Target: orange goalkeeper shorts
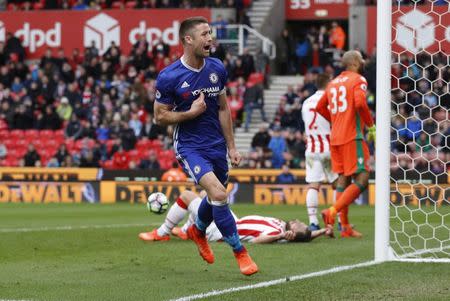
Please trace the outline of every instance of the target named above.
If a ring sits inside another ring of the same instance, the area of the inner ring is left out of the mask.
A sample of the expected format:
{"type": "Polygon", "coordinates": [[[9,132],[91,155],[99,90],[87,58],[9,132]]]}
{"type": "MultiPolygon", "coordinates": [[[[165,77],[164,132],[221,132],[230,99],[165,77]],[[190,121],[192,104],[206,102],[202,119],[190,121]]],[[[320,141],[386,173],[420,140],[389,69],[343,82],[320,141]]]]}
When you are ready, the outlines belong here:
{"type": "Polygon", "coordinates": [[[364,140],[353,140],[353,141],[340,145],[330,145],[331,157],[332,169],[335,173],[342,174],[346,176],[350,176],[365,171],[370,172],[369,164],[370,154],[367,144],[364,140]]]}

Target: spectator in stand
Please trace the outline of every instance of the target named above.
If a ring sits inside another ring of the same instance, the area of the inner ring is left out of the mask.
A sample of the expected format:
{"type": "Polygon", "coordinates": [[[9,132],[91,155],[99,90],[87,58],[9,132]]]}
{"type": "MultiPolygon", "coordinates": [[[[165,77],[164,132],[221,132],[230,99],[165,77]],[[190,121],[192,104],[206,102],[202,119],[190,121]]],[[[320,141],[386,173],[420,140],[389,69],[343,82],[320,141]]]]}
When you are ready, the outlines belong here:
{"type": "Polygon", "coordinates": [[[83,138],[95,139],[96,137],[96,129],[93,127],[91,122],[89,121],[83,121],[82,124],[82,132],[80,137],[83,138]]]}
{"type": "Polygon", "coordinates": [[[241,123],[244,103],[243,99],[238,95],[237,89],[236,87],[232,87],[231,89],[230,87],[230,93],[227,97],[228,104],[231,112],[232,121],[234,126],[240,126],[241,123]]]}
{"type": "Polygon", "coordinates": [[[89,8],[84,2],[84,0],[77,0],[75,4],[72,6],[72,10],[87,10],[89,8]]]}
{"type": "Polygon", "coordinates": [[[135,145],[137,141],[134,131],[129,127],[128,123],[124,122],[123,121],[122,126],[123,124],[120,138],[121,137],[123,149],[126,151],[130,151],[130,150],[134,149],[135,145]]]}
{"type": "Polygon", "coordinates": [[[21,41],[15,36],[10,32],[6,32],[6,40],[4,50],[5,56],[13,61],[18,61],[22,62],[24,60],[25,56],[25,50],[21,43],[21,41]]]}
{"type": "Polygon", "coordinates": [[[210,56],[213,57],[217,58],[222,61],[224,61],[226,56],[226,51],[224,47],[220,43],[217,39],[213,39],[213,41],[210,50],[210,56]]]}
{"type": "Polygon", "coordinates": [[[0,144],[0,160],[6,159],[4,158],[7,156],[8,152],[6,147],[1,141],[0,144]]]}
{"type": "Polygon", "coordinates": [[[284,164],[282,167],[282,173],[279,175],[278,175],[276,180],[278,184],[294,184],[296,180],[295,176],[290,172],[289,167],[288,165],[284,164]]]}
{"type": "Polygon", "coordinates": [[[45,106],[45,111],[40,121],[38,121],[36,128],[39,129],[45,129],[56,130],[61,128],[62,122],[59,116],[55,111],[54,107],[50,105],[45,106]]]}
{"type": "Polygon", "coordinates": [[[285,161],[284,156],[287,150],[286,142],[284,138],[281,134],[281,129],[279,126],[275,126],[273,130],[272,136],[268,146],[271,149],[272,153],[272,167],[275,168],[281,168],[285,161]]]}
{"type": "Polygon", "coordinates": [[[27,152],[24,157],[24,163],[26,167],[32,167],[36,166],[36,162],[40,161],[40,157],[38,153],[37,153],[33,144],[29,144],[28,147],[27,152]]]}
{"type": "Polygon", "coordinates": [[[65,137],[68,138],[77,139],[81,137],[82,131],[83,129],[81,124],[79,120],[76,115],[77,114],[72,114],[72,115],[68,124],[65,130],[65,137]]]}
{"type": "Polygon", "coordinates": [[[57,107],[56,111],[60,118],[61,119],[64,121],[69,121],[69,120],[72,115],[73,110],[72,109],[71,105],[69,104],[69,100],[66,96],[62,97],[60,103],[57,107]]]}
{"type": "Polygon", "coordinates": [[[294,51],[294,42],[291,35],[290,35],[288,30],[285,28],[282,32],[276,43],[277,49],[277,55],[278,65],[280,69],[279,71],[281,75],[291,74],[292,69],[293,65],[294,51]]]}
{"type": "Polygon", "coordinates": [[[324,25],[322,25],[319,30],[319,32],[317,38],[317,42],[320,50],[323,51],[326,49],[328,49],[330,46],[330,40],[327,27],[324,25]]]}
{"type": "Polygon", "coordinates": [[[50,159],[47,164],[46,167],[51,168],[55,168],[60,167],[60,165],[58,161],[55,157],[54,157],[50,159]]]}
{"type": "Polygon", "coordinates": [[[109,139],[109,131],[110,131],[108,127],[107,128],[104,122],[102,122],[98,128],[96,130],[96,136],[97,140],[101,141],[105,141],[109,139]]]}
{"type": "Polygon", "coordinates": [[[99,168],[100,166],[98,160],[95,158],[92,150],[88,150],[86,153],[81,156],[80,163],[79,167],[84,167],[99,168]]]}
{"type": "Polygon", "coordinates": [[[332,23],[332,27],[330,33],[330,45],[339,50],[343,50],[345,46],[346,38],[346,34],[342,27],[335,21],[333,22],[332,23]]]}
{"type": "Polygon", "coordinates": [[[129,154],[125,151],[123,147],[120,145],[118,149],[114,154],[112,157],[113,163],[113,168],[116,169],[128,169],[130,160],[129,154]]]}
{"type": "Polygon", "coordinates": [[[62,166],[63,162],[65,161],[65,157],[70,156],[70,155],[67,149],[66,144],[61,144],[58,149],[54,157],[56,158],[60,166],[62,166]]]}
{"type": "Polygon", "coordinates": [[[296,102],[298,102],[300,101],[300,97],[299,96],[294,90],[294,89],[293,85],[288,85],[287,91],[284,95],[285,98],[288,104],[292,105],[296,102]]]}
{"type": "Polygon", "coordinates": [[[33,128],[33,115],[31,109],[27,107],[23,104],[16,106],[12,121],[12,125],[11,128],[14,129],[29,129],[33,128]]]}
{"type": "Polygon", "coordinates": [[[137,113],[133,113],[130,120],[128,124],[129,126],[133,131],[135,136],[138,137],[142,134],[141,133],[143,126],[141,122],[138,117],[137,113]]]}
{"type": "Polygon", "coordinates": [[[149,170],[147,169],[154,170],[158,170],[160,169],[160,165],[157,159],[157,156],[155,151],[151,150],[149,153],[149,155],[148,159],[142,159],[139,164],[139,168],[149,170]]]}
{"type": "Polygon", "coordinates": [[[255,72],[255,65],[253,55],[251,55],[249,50],[248,48],[244,48],[243,53],[240,57],[240,58],[242,61],[242,66],[244,74],[243,75],[245,79],[248,79],[251,73],[255,72]]]}
{"type": "Polygon", "coordinates": [[[252,113],[254,109],[260,109],[262,119],[265,123],[267,121],[265,116],[264,105],[264,101],[263,88],[261,84],[248,83],[246,90],[244,94],[244,106],[246,115],[245,126],[245,130],[247,133],[251,121],[252,113]]]}
{"type": "Polygon", "coordinates": [[[185,173],[182,170],[178,163],[176,161],[172,163],[172,168],[168,170],[162,175],[161,180],[161,181],[166,182],[183,182],[187,181],[187,177],[185,173]]]}
{"type": "Polygon", "coordinates": [[[252,139],[251,146],[253,150],[262,149],[263,149],[267,148],[270,142],[271,138],[271,137],[268,131],[268,127],[267,124],[262,124],[259,128],[259,130],[254,136],[252,139]]]}
{"type": "Polygon", "coordinates": [[[304,37],[298,44],[297,42],[296,51],[295,51],[297,58],[297,62],[295,65],[295,72],[298,74],[304,74],[310,65],[311,63],[311,55],[312,49],[311,42],[309,37],[304,37]]]}
{"type": "Polygon", "coordinates": [[[152,114],[148,114],[146,117],[146,121],[142,128],[141,133],[141,138],[145,138],[145,137],[151,140],[157,139],[158,136],[162,134],[163,136],[166,132],[165,129],[162,127],[154,123],[153,116],[152,114]]]}
{"type": "Polygon", "coordinates": [[[227,31],[226,27],[228,24],[228,23],[223,17],[221,14],[218,14],[215,21],[211,22],[210,24],[216,31],[216,38],[220,40],[221,39],[227,39],[227,31]]]}

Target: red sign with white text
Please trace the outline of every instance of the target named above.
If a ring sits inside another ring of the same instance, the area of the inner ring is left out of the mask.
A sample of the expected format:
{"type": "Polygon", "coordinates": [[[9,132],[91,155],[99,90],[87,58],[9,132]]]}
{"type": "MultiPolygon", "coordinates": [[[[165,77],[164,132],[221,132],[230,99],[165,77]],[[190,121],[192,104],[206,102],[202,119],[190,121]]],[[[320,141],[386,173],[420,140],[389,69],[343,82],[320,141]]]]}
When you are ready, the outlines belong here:
{"type": "Polygon", "coordinates": [[[121,47],[123,53],[129,53],[140,35],[144,34],[150,45],[161,39],[167,44],[176,48],[180,46],[178,33],[180,22],[187,17],[203,16],[210,20],[212,15],[209,9],[201,9],[183,10],[171,9],[167,10],[161,9],[149,10],[114,10],[92,11],[50,11],[28,12],[10,12],[0,13],[0,41],[4,41],[7,32],[11,32],[21,40],[26,49],[28,59],[38,58],[42,56],[46,48],[64,48],[66,55],[70,54],[73,48],[83,49],[94,41],[101,54],[105,52],[113,41],[121,47]]]}
{"type": "Polygon", "coordinates": [[[289,20],[307,20],[330,19],[348,19],[349,15],[349,7],[353,0],[285,0],[285,4],[286,18],[289,20]]]}
{"type": "MultiPolygon", "coordinates": [[[[447,54],[450,53],[450,16],[447,5],[440,6],[437,5],[433,6],[417,6],[415,10],[413,6],[394,6],[392,17],[392,38],[394,42],[392,45],[392,50],[397,53],[407,51],[414,54],[424,49],[431,53],[435,52],[439,50],[447,54]]],[[[377,12],[376,7],[367,7],[367,49],[368,53],[372,53],[376,45],[376,28],[377,12]]]]}

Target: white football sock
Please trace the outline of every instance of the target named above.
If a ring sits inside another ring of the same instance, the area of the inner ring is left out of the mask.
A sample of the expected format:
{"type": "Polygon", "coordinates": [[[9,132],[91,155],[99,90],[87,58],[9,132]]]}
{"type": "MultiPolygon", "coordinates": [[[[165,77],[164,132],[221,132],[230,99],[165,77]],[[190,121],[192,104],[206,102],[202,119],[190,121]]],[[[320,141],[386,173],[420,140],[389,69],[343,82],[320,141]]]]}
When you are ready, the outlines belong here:
{"type": "Polygon", "coordinates": [[[188,208],[189,214],[188,219],[184,225],[183,225],[182,230],[185,234],[187,231],[188,227],[195,223],[198,213],[198,211],[200,204],[202,200],[199,198],[197,198],[190,202],[189,206],[188,204],[188,208]]]}
{"type": "Polygon", "coordinates": [[[318,205],[318,190],[310,188],[309,188],[307,192],[306,198],[306,202],[309,219],[310,224],[320,225],[317,217],[318,205]]]}
{"type": "Polygon", "coordinates": [[[174,203],[169,210],[166,216],[164,223],[158,228],[157,233],[160,236],[170,235],[172,229],[176,226],[183,220],[186,215],[188,211],[185,209],[181,207],[176,203],[174,203]]]}

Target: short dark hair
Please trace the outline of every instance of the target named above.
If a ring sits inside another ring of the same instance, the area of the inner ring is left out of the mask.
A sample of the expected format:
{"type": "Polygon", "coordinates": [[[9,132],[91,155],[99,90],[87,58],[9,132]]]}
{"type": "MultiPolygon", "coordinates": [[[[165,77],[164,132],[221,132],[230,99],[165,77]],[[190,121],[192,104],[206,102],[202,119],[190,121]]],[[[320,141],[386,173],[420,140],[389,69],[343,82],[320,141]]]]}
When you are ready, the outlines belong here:
{"type": "Polygon", "coordinates": [[[329,75],[325,73],[322,73],[317,75],[316,84],[318,89],[320,90],[324,90],[330,81],[331,79],[329,75]]]}
{"type": "MultiPolygon", "coordinates": [[[[308,242],[312,240],[310,228],[306,227],[305,228],[303,231],[297,232],[296,233],[294,240],[291,241],[293,242],[308,242]]],[[[286,231],[292,230],[291,229],[289,222],[286,222],[286,231]]]]}
{"type": "Polygon", "coordinates": [[[182,43],[184,43],[184,40],[185,36],[189,34],[189,31],[199,24],[208,23],[210,22],[206,19],[207,18],[200,16],[196,16],[198,17],[193,17],[183,20],[181,24],[180,25],[179,32],[179,36],[182,43]]]}

